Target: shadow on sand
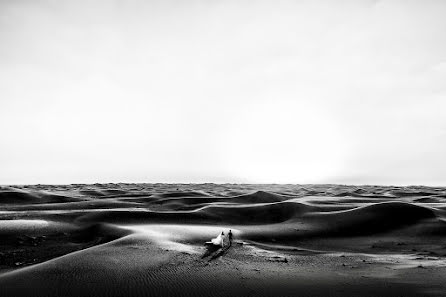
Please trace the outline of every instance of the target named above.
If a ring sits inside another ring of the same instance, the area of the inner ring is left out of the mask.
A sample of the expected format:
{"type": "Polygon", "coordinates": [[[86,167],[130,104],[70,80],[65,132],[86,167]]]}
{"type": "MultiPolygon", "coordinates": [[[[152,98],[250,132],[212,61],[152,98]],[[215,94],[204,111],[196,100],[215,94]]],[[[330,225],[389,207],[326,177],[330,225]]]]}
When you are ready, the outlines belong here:
{"type": "Polygon", "coordinates": [[[208,259],[208,261],[211,261],[216,259],[222,256],[230,249],[231,245],[226,246],[222,247],[213,245],[206,245],[206,249],[207,248],[205,252],[202,256],[201,259],[209,258],[208,259]]]}

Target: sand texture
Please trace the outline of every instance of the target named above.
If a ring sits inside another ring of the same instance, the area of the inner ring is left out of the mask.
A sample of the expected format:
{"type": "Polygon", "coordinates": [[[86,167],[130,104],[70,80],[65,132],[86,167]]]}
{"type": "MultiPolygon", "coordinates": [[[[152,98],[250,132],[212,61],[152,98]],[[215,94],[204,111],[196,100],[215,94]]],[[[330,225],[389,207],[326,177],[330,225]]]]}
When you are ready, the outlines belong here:
{"type": "Polygon", "coordinates": [[[61,186],[40,185],[28,186],[4,186],[0,188],[0,296],[218,296],[446,296],[446,188],[316,185],[156,184],[102,184],[88,185],[76,184],[61,186]],[[230,229],[234,232],[234,242],[222,248],[204,245],[206,241],[230,229]]]}

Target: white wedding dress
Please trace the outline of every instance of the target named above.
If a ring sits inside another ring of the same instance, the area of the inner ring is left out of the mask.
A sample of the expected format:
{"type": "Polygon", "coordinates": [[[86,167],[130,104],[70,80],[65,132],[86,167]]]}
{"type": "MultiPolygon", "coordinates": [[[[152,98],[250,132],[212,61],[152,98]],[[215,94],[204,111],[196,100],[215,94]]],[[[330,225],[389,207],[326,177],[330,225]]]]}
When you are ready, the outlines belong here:
{"type": "Polygon", "coordinates": [[[212,244],[217,245],[223,246],[224,240],[225,235],[220,234],[215,238],[211,239],[212,244]]]}

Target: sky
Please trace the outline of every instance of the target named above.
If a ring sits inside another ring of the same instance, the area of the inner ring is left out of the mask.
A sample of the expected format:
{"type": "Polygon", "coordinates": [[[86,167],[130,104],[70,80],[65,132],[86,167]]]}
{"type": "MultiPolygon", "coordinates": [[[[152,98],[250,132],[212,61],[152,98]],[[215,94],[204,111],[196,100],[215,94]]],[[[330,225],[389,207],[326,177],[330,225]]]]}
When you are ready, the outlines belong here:
{"type": "Polygon", "coordinates": [[[25,0],[0,0],[0,184],[56,184],[110,182],[323,183],[409,185],[446,185],[446,1],[372,0],[337,1],[151,0],[110,1],[25,0]]]}

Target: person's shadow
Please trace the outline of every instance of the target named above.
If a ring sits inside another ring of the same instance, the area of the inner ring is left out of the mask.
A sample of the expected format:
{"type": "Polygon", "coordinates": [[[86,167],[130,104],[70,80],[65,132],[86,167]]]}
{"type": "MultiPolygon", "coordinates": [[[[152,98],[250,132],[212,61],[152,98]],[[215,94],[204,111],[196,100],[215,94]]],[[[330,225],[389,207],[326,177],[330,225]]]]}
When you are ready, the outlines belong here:
{"type": "Polygon", "coordinates": [[[220,249],[221,249],[221,247],[216,245],[207,244],[206,246],[206,250],[204,254],[203,254],[201,258],[202,258],[202,259],[207,257],[210,256],[215,253],[220,249]]]}
{"type": "Polygon", "coordinates": [[[224,247],[213,245],[206,245],[206,250],[204,254],[203,254],[201,258],[203,259],[210,256],[209,261],[211,261],[215,259],[224,255],[230,247],[231,246],[224,246],[224,247]]]}

